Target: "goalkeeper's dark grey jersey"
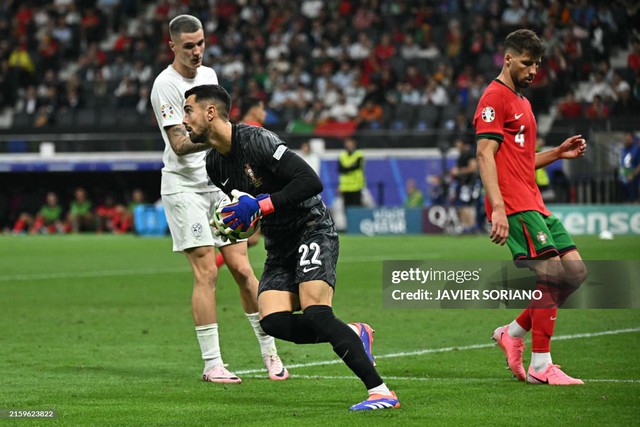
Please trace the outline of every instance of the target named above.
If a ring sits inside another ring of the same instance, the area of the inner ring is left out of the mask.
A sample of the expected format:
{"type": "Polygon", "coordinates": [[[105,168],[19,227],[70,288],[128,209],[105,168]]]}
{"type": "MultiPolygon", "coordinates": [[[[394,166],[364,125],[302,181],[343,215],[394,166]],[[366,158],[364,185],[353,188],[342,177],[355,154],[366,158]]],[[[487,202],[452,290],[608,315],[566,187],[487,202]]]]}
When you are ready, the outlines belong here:
{"type": "Polygon", "coordinates": [[[290,235],[291,232],[302,229],[309,223],[320,220],[330,222],[326,226],[333,226],[330,215],[326,215],[326,208],[319,195],[322,190],[322,184],[316,173],[304,160],[287,148],[284,142],[275,134],[265,129],[244,124],[232,125],[232,144],[230,153],[225,157],[213,148],[209,150],[206,157],[206,170],[212,182],[230,196],[232,190],[237,189],[255,196],[262,194],[269,194],[275,209],[273,213],[263,217],[261,227],[265,236],[277,240],[279,234],[290,235]]]}

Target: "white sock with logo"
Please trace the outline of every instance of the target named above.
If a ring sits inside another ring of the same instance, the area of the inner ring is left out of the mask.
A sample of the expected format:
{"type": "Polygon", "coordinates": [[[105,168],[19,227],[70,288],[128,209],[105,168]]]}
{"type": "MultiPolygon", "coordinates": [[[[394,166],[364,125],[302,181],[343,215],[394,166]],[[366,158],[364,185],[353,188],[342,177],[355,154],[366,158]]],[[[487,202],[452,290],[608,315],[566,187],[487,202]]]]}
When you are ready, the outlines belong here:
{"type": "Polygon", "coordinates": [[[223,364],[220,350],[218,332],[218,323],[203,325],[195,327],[197,337],[201,350],[202,358],[205,362],[204,374],[215,366],[223,364]]]}
{"type": "Polygon", "coordinates": [[[549,352],[544,353],[540,353],[532,352],[531,365],[535,372],[539,372],[547,368],[548,364],[552,364],[552,360],[551,355],[549,352]]]}
{"type": "Polygon", "coordinates": [[[383,382],[382,384],[378,386],[368,390],[368,392],[370,396],[376,394],[380,395],[391,396],[391,393],[387,386],[383,382]]]}
{"type": "Polygon", "coordinates": [[[245,313],[248,319],[259,342],[261,349],[262,355],[269,354],[277,354],[277,351],[274,338],[264,332],[260,324],[259,313],[245,313]]]}
{"type": "Polygon", "coordinates": [[[508,325],[508,333],[510,337],[515,338],[522,338],[526,335],[527,331],[515,320],[508,325]]]}

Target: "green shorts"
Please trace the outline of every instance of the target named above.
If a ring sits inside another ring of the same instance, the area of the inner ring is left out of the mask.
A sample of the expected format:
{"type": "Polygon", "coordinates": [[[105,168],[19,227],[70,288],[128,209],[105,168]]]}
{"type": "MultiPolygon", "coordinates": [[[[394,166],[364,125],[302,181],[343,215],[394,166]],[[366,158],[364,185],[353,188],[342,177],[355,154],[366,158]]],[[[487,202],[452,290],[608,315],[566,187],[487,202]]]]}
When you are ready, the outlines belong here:
{"type": "Polygon", "coordinates": [[[512,253],[514,260],[531,259],[544,259],[555,256],[562,256],[571,251],[576,250],[576,246],[573,240],[558,218],[553,215],[545,217],[540,213],[536,211],[526,211],[513,214],[508,216],[509,228],[509,236],[507,240],[507,244],[512,253]]]}

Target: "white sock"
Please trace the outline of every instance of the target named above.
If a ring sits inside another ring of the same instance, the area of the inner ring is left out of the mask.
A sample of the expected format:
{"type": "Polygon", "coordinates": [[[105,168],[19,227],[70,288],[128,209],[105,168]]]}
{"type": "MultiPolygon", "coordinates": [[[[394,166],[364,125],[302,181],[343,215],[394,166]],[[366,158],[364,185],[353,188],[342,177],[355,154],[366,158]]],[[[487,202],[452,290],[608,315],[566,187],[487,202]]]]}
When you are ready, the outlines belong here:
{"type": "Polygon", "coordinates": [[[348,325],[358,336],[359,334],[358,328],[354,324],[350,323],[349,323],[348,325]]]}
{"type": "Polygon", "coordinates": [[[513,338],[522,338],[526,335],[527,331],[515,320],[508,325],[508,334],[513,338]]]}
{"type": "Polygon", "coordinates": [[[223,364],[223,362],[220,351],[218,332],[218,323],[205,325],[195,327],[197,337],[201,350],[202,358],[205,362],[204,374],[205,373],[215,366],[223,364]]]}
{"type": "Polygon", "coordinates": [[[552,360],[551,355],[549,352],[544,353],[540,353],[532,352],[531,365],[535,372],[539,372],[543,370],[550,364],[552,364],[552,360]]]}
{"type": "Polygon", "coordinates": [[[377,394],[382,395],[390,396],[391,394],[390,390],[388,388],[385,384],[386,383],[382,383],[382,384],[378,386],[368,390],[369,395],[377,394]]]}
{"type": "Polygon", "coordinates": [[[250,323],[259,342],[260,347],[262,355],[269,354],[277,354],[277,351],[274,338],[264,332],[260,324],[259,313],[245,313],[250,323]]]}

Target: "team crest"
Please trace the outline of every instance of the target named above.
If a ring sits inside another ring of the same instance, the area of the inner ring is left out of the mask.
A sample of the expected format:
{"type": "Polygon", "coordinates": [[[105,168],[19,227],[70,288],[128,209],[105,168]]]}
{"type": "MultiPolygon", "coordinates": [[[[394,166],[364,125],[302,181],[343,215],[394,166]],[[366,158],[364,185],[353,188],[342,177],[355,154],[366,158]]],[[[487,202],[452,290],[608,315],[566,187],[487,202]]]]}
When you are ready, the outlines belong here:
{"type": "Polygon", "coordinates": [[[256,177],[254,172],[249,164],[247,164],[249,163],[245,164],[245,173],[251,182],[251,184],[254,188],[258,188],[262,185],[262,181],[261,178],[256,177]]]}
{"type": "Polygon", "coordinates": [[[489,106],[486,106],[482,111],[481,116],[482,120],[488,123],[491,123],[495,118],[495,112],[493,108],[489,106]]]}
{"type": "Polygon", "coordinates": [[[194,223],[193,225],[192,223],[191,230],[192,232],[195,237],[198,238],[202,235],[203,229],[203,228],[202,224],[198,223],[194,223]]]}
{"type": "Polygon", "coordinates": [[[537,235],[537,240],[542,244],[546,244],[547,242],[547,236],[544,232],[540,231],[537,235]]]}
{"type": "Polygon", "coordinates": [[[161,107],[161,112],[163,119],[172,118],[174,114],[175,113],[173,108],[171,104],[166,103],[168,104],[163,104],[161,107]]]}

